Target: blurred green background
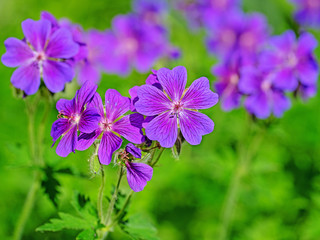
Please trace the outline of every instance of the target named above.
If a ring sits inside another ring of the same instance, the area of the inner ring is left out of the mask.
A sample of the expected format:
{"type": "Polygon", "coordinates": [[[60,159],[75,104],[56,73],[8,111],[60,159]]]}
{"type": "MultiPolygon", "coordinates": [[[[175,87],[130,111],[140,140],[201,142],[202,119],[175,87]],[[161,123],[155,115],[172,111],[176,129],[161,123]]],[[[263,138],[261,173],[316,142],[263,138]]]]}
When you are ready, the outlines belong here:
{"type": "MultiPolygon", "coordinates": [[[[257,123],[256,127],[267,128],[265,136],[256,156],[244,175],[237,203],[234,207],[229,236],[230,239],[248,240],[303,239],[320,239],[320,99],[319,95],[305,103],[292,98],[293,106],[281,119],[273,120],[271,124],[257,123]]],[[[215,121],[215,129],[213,133],[204,137],[200,146],[184,145],[179,160],[174,160],[170,151],[166,151],[154,173],[153,178],[142,192],[134,195],[130,208],[132,214],[138,213],[148,216],[157,228],[159,237],[166,240],[179,240],[216,239],[221,225],[220,216],[230,180],[237,167],[237,150],[238,143],[248,149],[247,134],[247,114],[242,108],[228,113],[221,111],[219,104],[205,112],[215,121]]],[[[1,104],[0,121],[0,239],[10,239],[32,179],[33,170],[30,159],[25,104],[23,100],[13,97],[10,79],[13,69],[7,68],[0,64],[0,100],[1,104]]],[[[67,231],[56,233],[35,233],[34,229],[57,215],[57,211],[74,212],[70,204],[74,189],[86,195],[95,203],[100,182],[100,176],[90,178],[88,159],[93,149],[69,155],[66,159],[55,155],[55,148],[50,148],[52,141],[50,135],[51,124],[56,120],[57,112],[53,106],[45,132],[45,162],[55,169],[70,168],[75,176],[68,174],[56,174],[60,183],[57,209],[43,192],[37,195],[36,205],[27,223],[23,239],[74,239],[78,231],[67,231]]],[[[92,28],[103,30],[110,27],[111,19],[116,15],[131,12],[131,2],[126,0],[71,0],[67,1],[17,0],[0,0],[0,43],[9,37],[22,38],[21,22],[27,18],[38,19],[42,10],[47,10],[58,18],[65,17],[82,25],[85,30],[92,28]]],[[[159,62],[155,68],[183,65],[188,69],[188,85],[198,77],[207,76],[212,83],[214,79],[210,72],[211,66],[215,63],[215,59],[208,55],[204,45],[202,32],[194,33],[190,32],[182,17],[172,13],[168,19],[173,44],[181,48],[183,57],[175,62],[159,62]]],[[[249,12],[258,11],[265,14],[274,34],[279,34],[289,28],[286,19],[292,13],[293,7],[284,0],[270,0],[266,1],[244,0],[244,11],[249,12]]],[[[102,94],[109,88],[115,88],[127,97],[128,90],[135,85],[143,84],[148,74],[139,74],[135,72],[124,78],[113,75],[104,75],[97,91],[102,94]]],[[[106,168],[107,184],[106,193],[111,192],[111,185],[115,182],[116,169],[110,165],[106,168]]],[[[108,239],[129,239],[117,229],[108,239]]],[[[74,90],[70,85],[66,92],[56,97],[72,98],[74,90]]],[[[125,179],[121,187],[126,192],[130,190],[125,179]]],[[[4,45],[0,44],[0,51],[1,55],[5,52],[4,45]]],[[[313,32],[320,41],[318,32],[313,32]]]]}

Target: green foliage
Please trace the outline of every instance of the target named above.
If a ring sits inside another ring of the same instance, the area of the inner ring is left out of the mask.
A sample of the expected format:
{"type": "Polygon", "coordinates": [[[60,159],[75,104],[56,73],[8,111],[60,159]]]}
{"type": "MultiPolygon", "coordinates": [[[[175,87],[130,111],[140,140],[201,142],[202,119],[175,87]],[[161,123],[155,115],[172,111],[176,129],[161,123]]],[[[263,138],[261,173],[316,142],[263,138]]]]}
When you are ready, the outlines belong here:
{"type": "Polygon", "coordinates": [[[57,196],[59,192],[58,187],[62,186],[61,185],[54,175],[55,172],[54,171],[52,167],[48,166],[46,166],[43,170],[43,171],[45,175],[41,183],[41,185],[44,190],[45,194],[47,194],[52,203],[57,207],[57,196]]]}

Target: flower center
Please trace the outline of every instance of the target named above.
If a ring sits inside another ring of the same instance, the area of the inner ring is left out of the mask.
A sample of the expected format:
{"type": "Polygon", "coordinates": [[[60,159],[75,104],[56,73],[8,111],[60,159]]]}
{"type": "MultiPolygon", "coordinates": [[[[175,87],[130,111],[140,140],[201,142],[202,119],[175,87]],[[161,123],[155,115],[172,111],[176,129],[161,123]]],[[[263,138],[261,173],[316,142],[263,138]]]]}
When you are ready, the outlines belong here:
{"type": "Polygon", "coordinates": [[[79,123],[80,119],[81,118],[79,114],[73,114],[75,115],[71,115],[70,119],[72,123],[77,124],[79,123]]]}
{"type": "Polygon", "coordinates": [[[250,48],[252,48],[255,44],[256,43],[254,35],[250,32],[247,32],[243,33],[240,37],[240,44],[245,47],[250,48]]]}
{"type": "Polygon", "coordinates": [[[226,45],[231,46],[235,43],[236,39],[236,35],[235,32],[229,29],[227,29],[223,31],[221,35],[221,41],[226,44],[226,45]]]}
{"type": "Polygon", "coordinates": [[[237,85],[239,80],[239,76],[238,75],[234,73],[234,75],[233,73],[230,77],[230,83],[234,85],[237,85]]]}
{"type": "Polygon", "coordinates": [[[46,56],[44,52],[37,52],[35,58],[37,62],[44,62],[42,61],[46,60],[46,56]]]}
{"type": "Polygon", "coordinates": [[[109,120],[105,119],[100,123],[100,126],[103,132],[104,131],[111,131],[112,129],[112,127],[113,123],[108,121],[109,120]]]}
{"type": "Polygon", "coordinates": [[[172,109],[173,113],[177,114],[181,112],[183,109],[183,105],[180,101],[178,102],[173,102],[172,107],[172,109]]]}
{"type": "Polygon", "coordinates": [[[271,89],[272,83],[270,81],[266,80],[264,81],[263,81],[261,86],[262,90],[267,91],[271,89]]]}
{"type": "Polygon", "coordinates": [[[290,52],[287,58],[287,65],[290,67],[294,67],[298,64],[298,60],[295,54],[291,52],[291,54],[290,52]]]}
{"type": "Polygon", "coordinates": [[[307,6],[312,9],[319,9],[320,7],[320,1],[318,0],[307,0],[307,6]]]}

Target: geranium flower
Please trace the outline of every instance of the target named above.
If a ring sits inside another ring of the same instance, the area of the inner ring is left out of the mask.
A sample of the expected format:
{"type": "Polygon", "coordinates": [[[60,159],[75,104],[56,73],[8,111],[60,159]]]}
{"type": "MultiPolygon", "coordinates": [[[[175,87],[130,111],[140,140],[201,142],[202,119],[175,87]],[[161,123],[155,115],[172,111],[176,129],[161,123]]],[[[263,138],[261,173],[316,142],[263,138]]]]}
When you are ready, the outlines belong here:
{"type": "Polygon", "coordinates": [[[111,162],[112,154],[121,147],[122,141],[121,136],[125,138],[129,141],[138,144],[142,143],[142,138],[141,129],[135,126],[131,121],[130,115],[122,116],[130,110],[130,99],[122,96],[119,92],[113,89],[108,89],[105,94],[105,107],[103,104],[100,95],[96,93],[90,107],[95,107],[98,111],[101,117],[101,119],[98,126],[89,133],[88,132],[82,133],[79,137],[79,143],[77,146],[77,150],[84,150],[90,147],[95,140],[102,134],[101,140],[98,152],[99,159],[102,164],[107,165],[111,162]]]}
{"type": "Polygon", "coordinates": [[[295,18],[297,22],[304,26],[310,27],[314,27],[319,28],[320,26],[320,0],[291,0],[296,6],[295,18]]]}
{"type": "Polygon", "coordinates": [[[138,100],[135,105],[138,112],[147,116],[159,115],[148,123],[145,129],[146,135],[149,139],[159,141],[162,147],[168,148],[173,146],[177,138],[179,126],[186,141],[193,145],[197,145],[201,142],[202,136],[213,131],[214,125],[213,121],[205,115],[195,110],[198,109],[205,109],[214,106],[218,101],[218,95],[210,90],[210,85],[208,79],[204,77],[195,80],[189,88],[185,91],[187,79],[187,73],[185,67],[180,66],[171,70],[164,68],[157,70],[157,77],[164,91],[159,90],[157,87],[147,84],[138,88],[138,100]]]}
{"type": "Polygon", "coordinates": [[[60,118],[53,123],[51,131],[51,137],[53,138],[54,144],[60,136],[63,136],[60,141],[56,149],[57,154],[62,157],[66,157],[69,153],[74,152],[77,147],[78,143],[78,130],[83,133],[90,133],[95,130],[98,126],[99,121],[101,117],[96,109],[92,107],[88,107],[87,104],[91,102],[97,88],[98,87],[87,82],[76,93],[75,97],[71,100],[61,99],[57,102],[56,107],[59,112],[59,116],[63,117],[60,118]]]}
{"type": "Polygon", "coordinates": [[[34,94],[39,89],[41,77],[42,78],[46,86],[50,91],[55,93],[63,90],[66,83],[72,80],[74,73],[71,65],[65,62],[65,60],[71,58],[77,54],[79,50],[79,46],[73,40],[70,32],[65,29],[59,29],[53,32],[50,30],[52,30],[50,21],[44,19],[37,21],[29,19],[22,22],[22,28],[25,38],[23,41],[16,38],[8,38],[5,42],[5,46],[7,51],[2,57],[2,63],[9,67],[20,67],[15,70],[11,78],[11,83],[17,88],[21,89],[28,95],[34,94]]]}

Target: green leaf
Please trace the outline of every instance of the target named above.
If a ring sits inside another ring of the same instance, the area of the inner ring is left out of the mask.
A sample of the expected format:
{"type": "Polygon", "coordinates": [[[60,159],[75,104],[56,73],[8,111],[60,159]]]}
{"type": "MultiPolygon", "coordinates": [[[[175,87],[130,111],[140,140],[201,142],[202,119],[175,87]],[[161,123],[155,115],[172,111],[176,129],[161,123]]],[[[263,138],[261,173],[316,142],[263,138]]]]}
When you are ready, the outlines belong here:
{"type": "Polygon", "coordinates": [[[60,212],[59,214],[60,220],[59,218],[55,218],[51,219],[49,223],[45,223],[45,224],[37,228],[36,231],[59,231],[63,229],[71,229],[76,230],[87,229],[91,228],[90,224],[85,220],[66,213],[60,212]]]}
{"type": "Polygon", "coordinates": [[[73,198],[71,202],[72,205],[79,215],[89,223],[91,224],[95,223],[96,225],[98,221],[98,215],[96,209],[92,204],[90,201],[89,197],[84,196],[84,195],[77,192],[75,192],[73,198]]]}
{"type": "Polygon", "coordinates": [[[132,215],[126,222],[122,224],[120,224],[120,228],[133,239],[136,240],[159,240],[159,238],[157,235],[157,230],[148,220],[148,219],[140,215],[132,215]]]}
{"type": "Polygon", "coordinates": [[[96,234],[94,230],[92,229],[87,229],[81,232],[77,235],[76,240],[94,240],[96,236],[96,234]]]}
{"type": "Polygon", "coordinates": [[[55,177],[54,174],[55,172],[53,168],[49,166],[46,166],[43,170],[45,174],[44,178],[41,183],[41,185],[44,189],[44,191],[48,196],[51,201],[54,205],[56,208],[57,206],[57,196],[59,193],[58,187],[61,186],[59,182],[55,177]]]}

